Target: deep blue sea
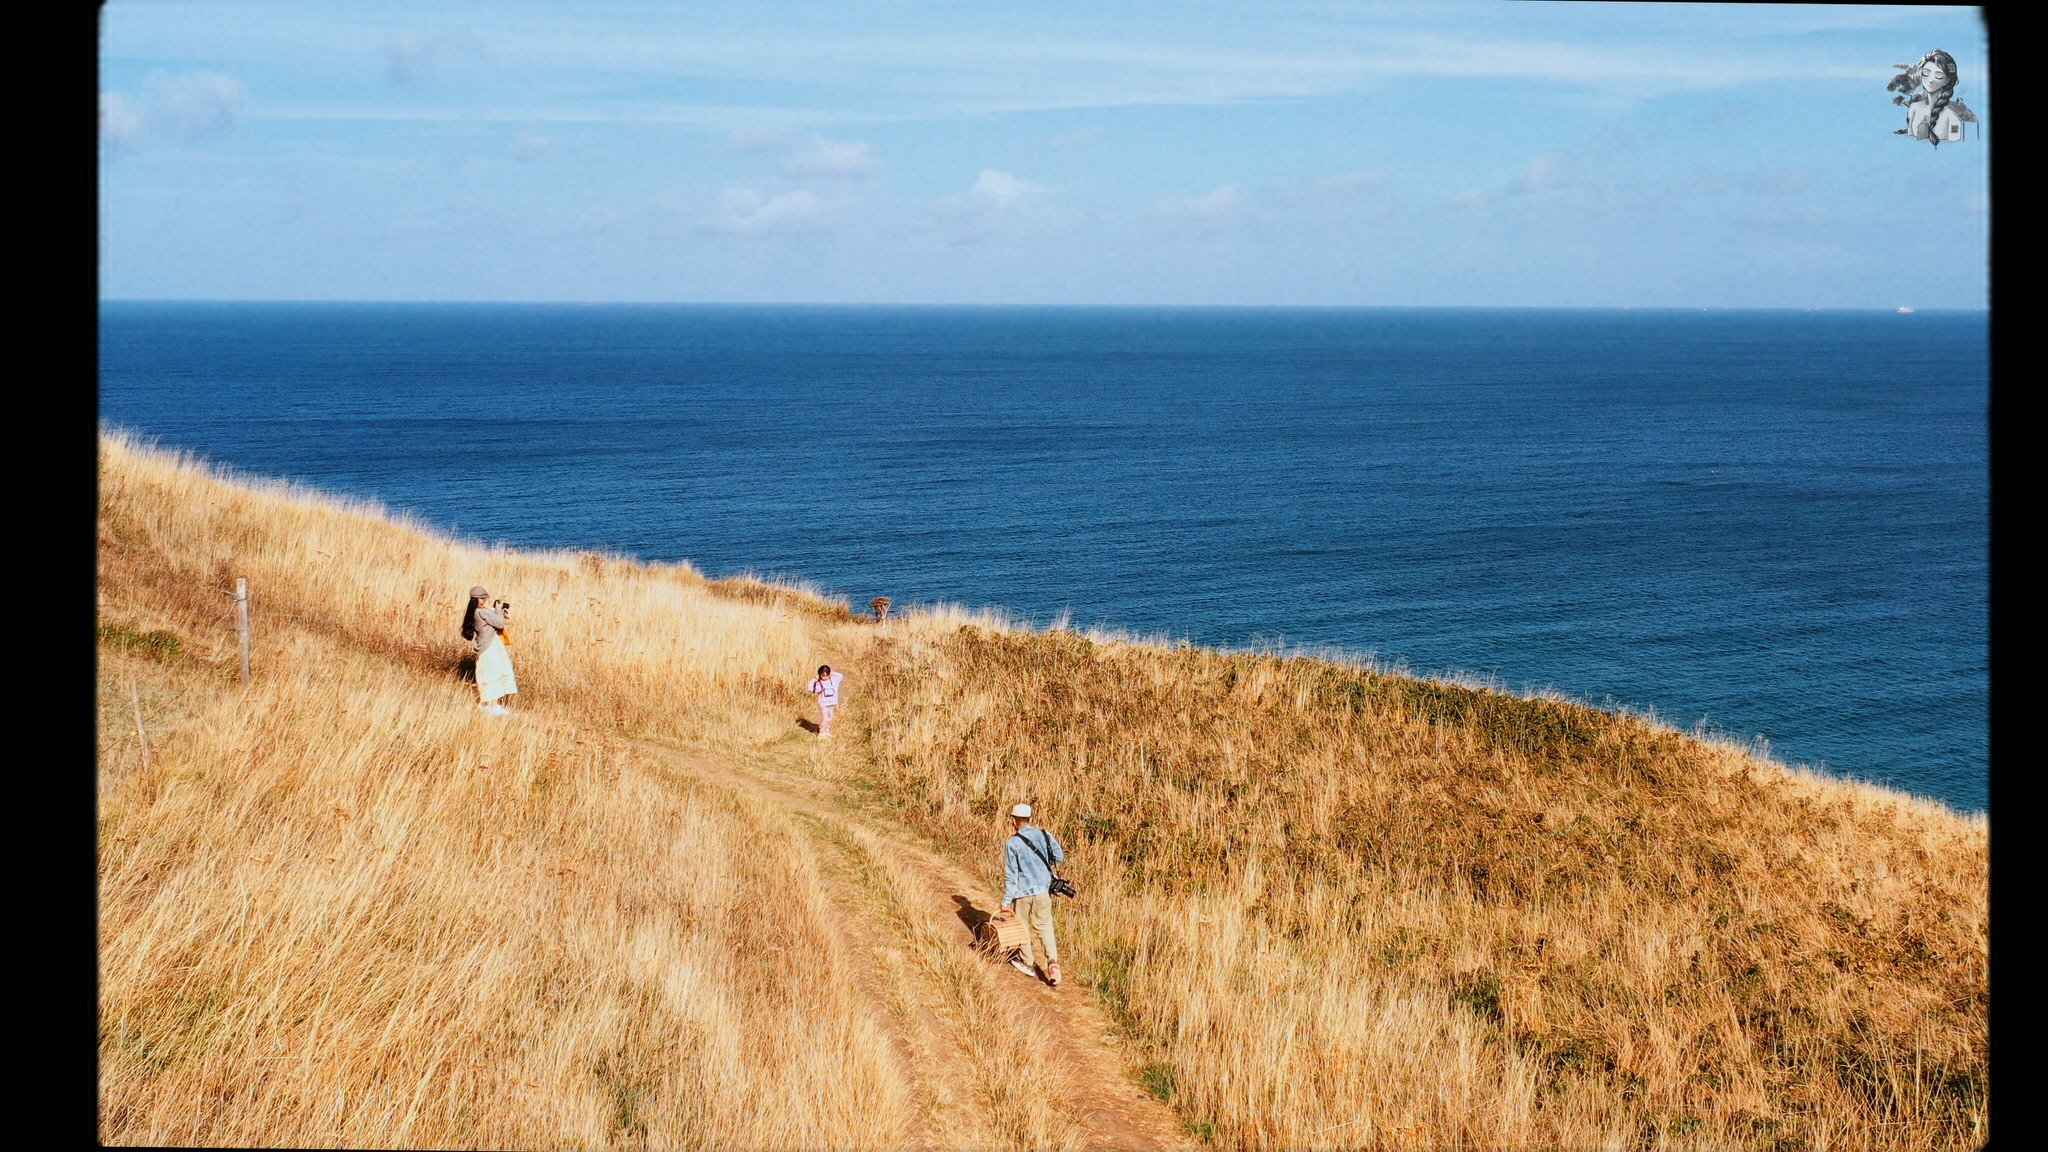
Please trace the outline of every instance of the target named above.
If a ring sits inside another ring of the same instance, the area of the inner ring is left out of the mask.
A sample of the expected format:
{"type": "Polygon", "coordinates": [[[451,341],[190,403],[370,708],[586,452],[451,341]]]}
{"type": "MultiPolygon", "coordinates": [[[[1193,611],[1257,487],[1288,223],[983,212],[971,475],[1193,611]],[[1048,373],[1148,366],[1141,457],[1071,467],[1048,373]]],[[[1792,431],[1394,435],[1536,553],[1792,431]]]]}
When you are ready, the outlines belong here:
{"type": "Polygon", "coordinates": [[[1983,810],[1988,774],[1988,316],[1982,313],[230,304],[105,303],[100,310],[100,419],[232,467],[377,499],[469,538],[689,560],[714,577],[744,570],[799,577],[852,600],[949,601],[1211,645],[1336,649],[1421,673],[1478,676],[1512,690],[1547,689],[1769,744],[1772,755],[1983,810]]]}

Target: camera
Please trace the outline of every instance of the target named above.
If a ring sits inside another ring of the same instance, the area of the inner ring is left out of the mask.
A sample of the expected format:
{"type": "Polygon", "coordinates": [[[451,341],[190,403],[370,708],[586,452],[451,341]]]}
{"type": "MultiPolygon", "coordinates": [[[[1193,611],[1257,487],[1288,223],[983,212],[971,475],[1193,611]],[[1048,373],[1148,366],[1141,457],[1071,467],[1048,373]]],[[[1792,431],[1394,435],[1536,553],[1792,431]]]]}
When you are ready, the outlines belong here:
{"type": "Polygon", "coordinates": [[[510,602],[501,599],[494,602],[494,606],[503,611],[509,611],[512,606],[510,602]]]}

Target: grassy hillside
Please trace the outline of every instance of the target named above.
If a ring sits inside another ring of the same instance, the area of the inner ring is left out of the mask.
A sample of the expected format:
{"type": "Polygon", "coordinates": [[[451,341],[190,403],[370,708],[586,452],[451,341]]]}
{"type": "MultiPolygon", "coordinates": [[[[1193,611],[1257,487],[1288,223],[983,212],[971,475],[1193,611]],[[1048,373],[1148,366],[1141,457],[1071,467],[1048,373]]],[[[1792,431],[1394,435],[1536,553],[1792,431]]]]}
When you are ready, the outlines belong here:
{"type": "Polygon", "coordinates": [[[899,801],[903,815],[971,851],[987,838],[985,815],[1016,795],[1042,803],[1071,844],[1085,898],[1072,903],[1078,956],[1185,1110],[1245,1146],[1968,1147],[1980,1142],[1985,1113],[1987,840],[1983,823],[1886,790],[1806,775],[1624,715],[1298,660],[965,627],[892,636],[870,660],[879,670],[869,731],[875,785],[899,801]]]}
{"type": "MultiPolygon", "coordinates": [[[[448,542],[359,506],[268,484],[231,484],[175,457],[103,439],[98,569],[100,1052],[101,1137],[112,1143],[301,1146],[597,1147],[630,1144],[765,1148],[898,1147],[917,1103],[906,1098],[904,1064],[866,1007],[872,975],[837,939],[846,912],[792,816],[683,775],[608,732],[629,729],[711,749],[787,747],[806,734],[791,725],[802,676],[847,613],[801,593],[589,555],[517,555],[448,542]],[[460,594],[479,580],[516,598],[521,711],[516,721],[480,716],[458,673],[460,594]],[[252,687],[238,687],[230,577],[250,577],[256,638],[252,687]]],[[[998,1034],[986,1062],[993,1072],[966,1139],[982,1147],[1064,1147],[1059,1118],[1002,1097],[1036,1069],[1027,1036],[998,1034]]]]}
{"type": "Polygon", "coordinates": [[[1633,718],[1297,659],[1177,649],[929,612],[875,626],[805,592],[588,554],[521,554],[451,542],[368,507],[222,479],[177,457],[103,438],[99,551],[101,1134],[110,1142],[316,1145],[885,1147],[890,1146],[1052,1147],[1080,1139],[1047,1084],[1044,1044],[1008,1005],[1015,991],[950,953],[870,834],[816,838],[806,818],[650,755],[648,738],[707,759],[857,784],[906,836],[939,846],[991,885],[1002,810],[1026,797],[1069,845],[1083,899],[1061,904],[1073,995],[1097,998],[1119,1025],[1123,1072],[1169,1103],[1193,1139],[1250,1147],[1974,1147],[1986,1136],[1986,824],[1892,792],[1809,776],[1633,718]],[[941,984],[968,1037],[959,1107],[912,1087],[925,1063],[873,1009],[875,973],[846,942],[850,888],[859,902],[889,897],[882,962],[941,984]],[[516,602],[517,718],[481,717],[458,676],[460,594],[479,581],[516,602]],[[824,658],[851,670],[843,738],[820,748],[800,729],[802,677],[824,658]],[[251,578],[258,639],[253,687],[237,687],[227,585],[251,578]]]}

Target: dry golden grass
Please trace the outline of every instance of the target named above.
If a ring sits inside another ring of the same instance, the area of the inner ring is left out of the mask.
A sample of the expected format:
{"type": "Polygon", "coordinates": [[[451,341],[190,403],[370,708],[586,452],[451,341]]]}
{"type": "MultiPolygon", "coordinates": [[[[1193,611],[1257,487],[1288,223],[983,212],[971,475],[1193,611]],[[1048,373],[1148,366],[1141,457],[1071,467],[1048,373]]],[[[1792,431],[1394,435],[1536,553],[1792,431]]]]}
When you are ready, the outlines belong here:
{"type": "Polygon", "coordinates": [[[721,594],[691,573],[581,557],[519,557],[451,544],[343,504],[224,484],[185,462],[103,440],[101,551],[100,965],[101,1135],[110,1142],[244,1145],[896,1147],[905,1117],[903,1077],[858,992],[859,973],[831,941],[833,902],[792,820],[728,790],[697,786],[629,748],[530,711],[517,722],[482,716],[453,671],[460,591],[479,579],[519,599],[515,649],[525,691],[636,726],[725,742],[781,737],[797,695],[812,639],[785,608],[721,594]],[[254,685],[238,689],[223,587],[228,573],[252,577],[258,642],[254,685]],[[153,748],[146,770],[132,721],[139,703],[153,748]]]}
{"type": "MultiPolygon", "coordinates": [[[[787,714],[810,705],[802,680],[818,663],[814,628],[836,613],[818,598],[745,578],[709,583],[687,565],[660,565],[586,553],[525,553],[454,542],[390,517],[374,504],[335,500],[276,482],[227,482],[179,455],[140,449],[125,437],[103,437],[100,504],[101,578],[131,604],[121,622],[148,629],[148,620],[176,610],[208,623],[206,634],[216,657],[233,638],[228,592],[235,577],[249,577],[259,645],[290,628],[301,628],[439,679],[454,672],[467,650],[456,634],[468,587],[481,583],[514,603],[513,654],[523,697],[548,700],[586,721],[739,748],[787,736],[787,714]]],[[[259,647],[257,661],[280,673],[279,654],[259,647]]],[[[853,619],[841,604],[836,617],[853,619]]]]}
{"type": "Polygon", "coordinates": [[[1627,716],[1295,659],[1189,650],[970,622],[958,615],[898,627],[868,658],[870,783],[930,834],[984,860],[1007,804],[1029,798],[1068,842],[1083,898],[1066,904],[1071,956],[1145,1049],[1152,1081],[1198,1130],[1234,1147],[1962,1148],[1986,1138],[1987,833],[1984,821],[1877,788],[1803,774],[1627,716]]]}
{"type": "Polygon", "coordinates": [[[851,974],[825,940],[828,913],[819,882],[778,822],[719,793],[679,786],[618,749],[583,745],[539,725],[506,726],[365,663],[334,658],[309,640],[292,652],[319,677],[270,677],[210,704],[148,774],[131,777],[125,810],[103,826],[101,916],[103,1136],[112,1142],[299,1145],[599,1146],[642,1138],[655,1146],[892,1146],[900,1095],[877,1030],[849,1009],[851,974]]]}
{"type": "Polygon", "coordinates": [[[865,781],[903,820],[985,875],[992,893],[1001,810],[1029,797],[1068,844],[1083,899],[1062,905],[1063,958],[1130,1034],[1133,1068],[1201,1137],[1254,1147],[1964,1148],[1985,1138],[1986,827],[1930,803],[1794,772],[1627,717],[1286,659],[1022,631],[956,610],[897,615],[878,627],[806,591],[587,554],[523,554],[449,541],[377,510],[273,484],[228,483],[183,459],[103,437],[99,547],[101,1135],[110,1142],[388,1146],[891,1147],[943,1110],[951,1146],[1072,1147],[1080,1137],[1041,1087],[1058,1078],[977,959],[948,946],[882,841],[681,773],[642,742],[865,781]],[[477,582],[515,601],[516,721],[480,717],[456,672],[461,592],[477,582]],[[807,674],[825,660],[852,668],[842,741],[806,743],[807,674]],[[914,998],[970,1022],[965,1055],[901,1051],[914,998]],[[228,584],[252,579],[256,684],[237,687],[228,584]],[[964,1059],[963,1100],[935,1100],[924,1057],[964,1059]],[[848,946],[844,919],[858,902],[885,960],[848,946]]]}

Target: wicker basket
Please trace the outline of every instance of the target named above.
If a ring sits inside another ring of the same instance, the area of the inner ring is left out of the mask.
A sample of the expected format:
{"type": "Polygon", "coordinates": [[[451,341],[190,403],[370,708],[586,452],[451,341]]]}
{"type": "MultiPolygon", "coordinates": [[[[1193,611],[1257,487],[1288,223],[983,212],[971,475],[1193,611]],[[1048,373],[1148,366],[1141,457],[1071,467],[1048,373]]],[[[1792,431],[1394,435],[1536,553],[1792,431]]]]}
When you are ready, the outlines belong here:
{"type": "Polygon", "coordinates": [[[1028,929],[1022,917],[1013,912],[999,912],[983,923],[979,930],[982,947],[994,955],[1001,956],[1024,945],[1028,938],[1028,929]]]}

